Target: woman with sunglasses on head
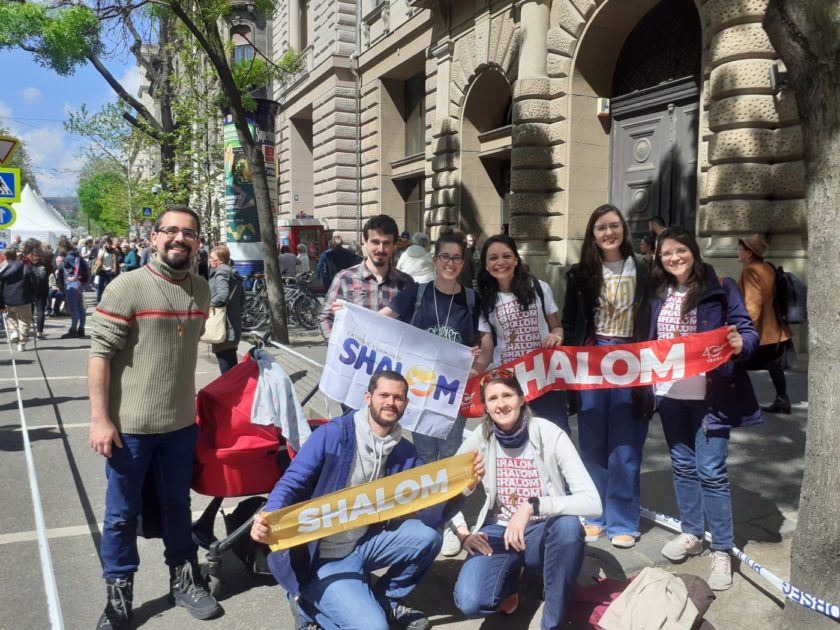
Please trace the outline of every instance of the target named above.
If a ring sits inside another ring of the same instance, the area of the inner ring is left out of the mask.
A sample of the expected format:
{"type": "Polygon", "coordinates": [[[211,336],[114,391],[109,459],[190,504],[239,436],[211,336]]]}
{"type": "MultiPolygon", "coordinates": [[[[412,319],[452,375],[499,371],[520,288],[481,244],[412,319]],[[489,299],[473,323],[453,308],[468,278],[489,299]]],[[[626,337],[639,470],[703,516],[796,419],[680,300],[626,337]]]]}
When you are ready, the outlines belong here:
{"type": "MultiPolygon", "coordinates": [[[[489,365],[497,366],[519,359],[535,349],[556,347],[563,344],[563,330],[560,323],[559,312],[549,285],[531,275],[519,255],[514,239],[504,234],[489,237],[482,247],[477,281],[481,302],[479,329],[481,336],[481,350],[476,365],[483,370],[489,365]]],[[[529,403],[534,413],[551,421],[569,434],[566,391],[550,391],[529,403]]]]}
{"type": "Polygon", "coordinates": [[[726,462],[731,427],[754,425],[764,421],[746,370],[746,362],[758,347],[759,339],[735,281],[729,278],[719,279],[712,267],[702,261],[696,240],[685,228],[674,226],[663,231],[658,238],[653,274],[653,296],[650,303],[649,333],[652,339],[666,339],[728,326],[727,341],[734,354],[730,360],[706,374],[658,384],[656,391],[659,412],[672,463],[675,493],[680,514],[682,533],[663,547],[661,553],[674,563],[703,551],[706,520],[711,532],[712,568],[708,584],[714,590],[727,590],[732,584],[729,550],[734,546],[732,508],[726,462]]]}
{"type": "MultiPolygon", "coordinates": [[[[617,207],[606,204],[595,209],[589,219],[583,241],[580,262],[569,269],[562,320],[567,344],[572,346],[625,344],[646,339],[648,321],[645,309],[650,266],[644,257],[633,253],[631,237],[626,221],[617,207]]],[[[579,392],[578,426],[581,457],[597,488],[604,507],[603,514],[585,522],[586,542],[595,542],[605,532],[615,547],[628,548],[633,547],[639,534],[640,502],[640,471],[643,449],[653,408],[652,388],[617,388],[586,390],[579,392]]]]}
{"type": "Polygon", "coordinates": [[[496,368],[484,375],[481,382],[481,395],[485,410],[480,427],[473,431],[460,448],[459,454],[479,450],[484,457],[486,473],[482,480],[485,500],[475,526],[470,531],[462,514],[455,515],[452,522],[468,556],[461,569],[454,592],[456,606],[469,618],[483,617],[498,612],[511,614],[518,606],[518,584],[521,571],[543,583],[544,606],[541,628],[548,630],[563,627],[566,606],[581,568],[585,547],[580,516],[598,516],[602,507],[597,491],[567,433],[545,419],[533,416],[524,401],[522,389],[511,371],[496,368]]]}

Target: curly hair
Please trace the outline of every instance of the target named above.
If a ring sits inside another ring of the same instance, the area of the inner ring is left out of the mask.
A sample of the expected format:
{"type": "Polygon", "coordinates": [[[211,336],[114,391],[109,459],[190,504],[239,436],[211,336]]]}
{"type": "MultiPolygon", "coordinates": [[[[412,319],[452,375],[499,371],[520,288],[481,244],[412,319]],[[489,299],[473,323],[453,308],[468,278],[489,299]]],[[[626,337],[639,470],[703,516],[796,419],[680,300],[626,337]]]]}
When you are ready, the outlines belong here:
{"type": "Polygon", "coordinates": [[[504,234],[498,234],[488,238],[482,248],[480,258],[481,263],[477,278],[478,286],[481,302],[481,314],[489,321],[490,314],[496,306],[499,290],[498,281],[486,270],[487,260],[487,253],[490,246],[497,243],[503,244],[513,252],[517,263],[514,269],[511,291],[519,303],[522,310],[526,310],[536,301],[536,291],[533,284],[538,281],[529,272],[526,265],[522,262],[514,239],[504,234]]]}

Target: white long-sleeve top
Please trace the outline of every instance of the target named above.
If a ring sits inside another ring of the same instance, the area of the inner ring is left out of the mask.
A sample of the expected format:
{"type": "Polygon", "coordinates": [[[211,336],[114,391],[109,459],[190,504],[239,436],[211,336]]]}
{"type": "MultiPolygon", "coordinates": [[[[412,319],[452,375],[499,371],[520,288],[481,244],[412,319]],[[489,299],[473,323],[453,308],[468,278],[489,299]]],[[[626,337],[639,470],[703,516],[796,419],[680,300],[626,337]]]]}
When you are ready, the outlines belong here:
{"type": "MultiPolygon", "coordinates": [[[[545,488],[546,495],[540,497],[540,516],[572,515],[594,517],[602,514],[602,505],[597,490],[568,435],[561,429],[549,421],[538,417],[532,417],[528,425],[529,439],[534,451],[534,460],[545,488]],[[565,488],[567,483],[570,494],[566,495],[565,488]]],[[[496,502],[497,472],[496,460],[497,442],[494,434],[485,439],[483,428],[479,425],[461,445],[457,454],[479,450],[483,455],[485,463],[485,475],[482,482],[486,497],[475,526],[469,531],[476,532],[481,528],[496,502]]],[[[460,512],[450,520],[454,527],[468,526],[464,517],[460,512]]]]}

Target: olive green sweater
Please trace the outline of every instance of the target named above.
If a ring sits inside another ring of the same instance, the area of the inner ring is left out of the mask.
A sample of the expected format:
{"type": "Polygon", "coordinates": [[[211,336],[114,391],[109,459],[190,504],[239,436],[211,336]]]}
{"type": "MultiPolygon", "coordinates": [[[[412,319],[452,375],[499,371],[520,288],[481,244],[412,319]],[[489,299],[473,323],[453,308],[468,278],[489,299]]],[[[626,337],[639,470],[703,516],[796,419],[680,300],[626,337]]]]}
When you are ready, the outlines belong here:
{"type": "Polygon", "coordinates": [[[108,407],[111,420],[120,432],[132,434],[149,434],[171,432],[190,426],[195,422],[195,372],[199,341],[209,309],[210,293],[207,282],[199,276],[185,271],[176,271],[155,257],[145,267],[118,275],[107,287],[93,316],[89,329],[91,340],[91,356],[110,359],[110,385],[108,395],[108,407]],[[179,327],[183,327],[183,335],[179,334],[179,327]]]}

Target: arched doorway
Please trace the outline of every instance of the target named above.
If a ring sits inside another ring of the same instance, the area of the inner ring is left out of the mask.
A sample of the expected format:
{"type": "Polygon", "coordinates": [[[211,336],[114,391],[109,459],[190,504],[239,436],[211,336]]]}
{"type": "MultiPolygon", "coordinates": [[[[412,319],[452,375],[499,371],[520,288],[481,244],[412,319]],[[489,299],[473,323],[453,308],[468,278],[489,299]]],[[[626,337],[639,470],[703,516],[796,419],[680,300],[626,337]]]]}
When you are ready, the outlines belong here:
{"type": "Polygon", "coordinates": [[[643,17],[626,39],[615,67],[610,103],[611,123],[611,202],[623,209],[634,233],[646,232],[648,219],[659,214],[670,225],[679,224],[694,230],[696,222],[698,137],[701,51],[701,24],[693,0],[663,0],[643,17]]]}
{"type": "Polygon", "coordinates": [[[480,73],[467,91],[463,113],[460,140],[460,162],[458,207],[459,211],[459,229],[474,234],[480,241],[488,236],[501,232],[509,220],[511,121],[512,99],[510,84],[500,68],[490,67],[480,73]]]}

